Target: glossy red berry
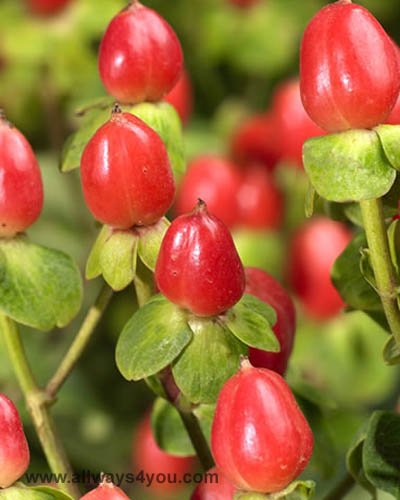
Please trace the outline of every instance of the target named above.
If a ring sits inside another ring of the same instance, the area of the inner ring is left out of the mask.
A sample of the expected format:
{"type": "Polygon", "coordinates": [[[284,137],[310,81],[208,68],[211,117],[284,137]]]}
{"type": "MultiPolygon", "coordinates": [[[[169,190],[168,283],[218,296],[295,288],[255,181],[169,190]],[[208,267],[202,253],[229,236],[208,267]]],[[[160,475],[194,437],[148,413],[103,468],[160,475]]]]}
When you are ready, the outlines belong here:
{"type": "Polygon", "coordinates": [[[245,170],[240,188],[237,195],[238,213],[238,225],[249,228],[256,229],[275,229],[280,226],[282,221],[284,208],[283,201],[283,197],[270,173],[262,167],[254,165],[245,170]]]}
{"type": "Polygon", "coordinates": [[[270,305],[274,308],[277,314],[277,321],[273,328],[275,334],[280,343],[281,349],[279,353],[272,353],[253,348],[249,348],[249,359],[252,365],[256,367],[269,369],[275,371],[281,375],[284,375],[293,346],[296,326],[296,316],[295,307],[292,299],[289,294],[278,281],[266,272],[260,269],[252,267],[245,268],[246,280],[246,286],[245,293],[251,294],[270,305]]]}
{"type": "Polygon", "coordinates": [[[312,454],[313,446],[313,434],[290,389],[283,378],[274,371],[252,367],[246,359],[238,373],[228,380],[222,388],[218,398],[211,434],[211,448],[217,466],[224,475],[237,487],[245,490],[269,493],[280,491],[300,475],[306,466],[312,454]]]}
{"type": "Polygon", "coordinates": [[[64,9],[68,4],[72,2],[72,0],[27,0],[28,5],[32,12],[36,14],[43,15],[53,15],[58,13],[64,9]]]}
{"type": "Polygon", "coordinates": [[[400,95],[393,109],[390,114],[385,123],[387,124],[396,125],[400,125],[400,95]]]}
{"type": "Polygon", "coordinates": [[[181,307],[186,309],[199,316],[210,316],[222,313],[238,302],[243,295],[245,284],[244,270],[228,229],[220,219],[208,213],[205,203],[200,201],[197,207],[189,214],[178,217],[171,225],[167,231],[161,246],[156,265],[155,276],[158,288],[172,302],[181,307]]]}
{"type": "Polygon", "coordinates": [[[83,496],[82,496],[80,500],[130,500],[123,490],[116,486],[105,478],[100,484],[100,485],[83,496]]]}
{"type": "Polygon", "coordinates": [[[264,113],[253,115],[242,122],[234,133],[231,140],[231,148],[232,154],[235,160],[243,164],[254,163],[258,163],[271,170],[275,167],[279,160],[280,154],[277,144],[277,139],[276,128],[273,116],[269,113],[264,113]]]}
{"type": "Polygon", "coordinates": [[[181,488],[183,483],[178,482],[182,480],[184,475],[192,472],[195,465],[195,459],[192,457],[179,457],[168,454],[159,448],[153,436],[150,421],[150,416],[147,414],[140,424],[138,428],[133,441],[132,450],[133,466],[135,471],[142,470],[150,476],[154,473],[154,478],[152,484],[146,488],[151,494],[163,496],[167,494],[173,494],[181,488]]]}
{"type": "Polygon", "coordinates": [[[25,472],[29,465],[30,455],[27,441],[24,432],[21,420],[17,410],[13,402],[4,395],[0,393],[0,488],[6,488],[10,486],[20,478],[25,472]]]}
{"type": "Polygon", "coordinates": [[[86,202],[94,217],[104,223],[120,229],[127,229],[137,225],[150,225],[159,220],[167,211],[172,204],[175,192],[175,185],[165,145],[156,132],[132,114],[115,111],[108,122],[97,131],[87,145],[81,158],[81,175],[83,191],[86,202]]]}
{"type": "Polygon", "coordinates": [[[313,137],[324,135],[326,132],[316,125],[310,118],[306,112],[301,101],[300,90],[300,85],[298,79],[294,79],[282,83],[275,91],[272,102],[272,108],[274,116],[275,134],[275,139],[282,160],[302,167],[302,150],[304,142],[313,137]]]}
{"type": "Polygon", "coordinates": [[[205,155],[195,159],[190,163],[183,179],[177,196],[176,207],[176,214],[181,215],[187,213],[192,210],[199,198],[205,201],[210,212],[221,220],[230,228],[237,223],[238,216],[237,197],[242,180],[238,167],[233,163],[222,157],[209,155],[205,155]]]}
{"type": "Polygon", "coordinates": [[[202,482],[197,486],[192,495],[190,500],[232,500],[234,495],[237,490],[215,466],[207,472],[202,482]]]}
{"type": "Polygon", "coordinates": [[[336,315],[345,305],[331,281],[330,275],[332,267],[336,259],[342,252],[350,241],[352,236],[350,230],[342,223],[333,221],[325,217],[318,217],[309,221],[297,231],[293,238],[289,252],[289,281],[308,315],[316,319],[327,319],[336,315]]]}
{"type": "Polygon", "coordinates": [[[192,113],[193,107],[193,93],[192,86],[188,72],[184,69],[178,81],[170,92],[164,97],[164,101],[168,102],[173,105],[180,117],[183,124],[186,124],[190,119],[192,113]]]}
{"type": "Polygon", "coordinates": [[[176,84],[181,74],[183,62],[183,55],[179,40],[169,24],[154,11],[140,4],[137,0],[133,0],[130,5],[113,18],[104,35],[101,43],[99,55],[99,68],[101,80],[109,93],[119,101],[123,103],[131,103],[161,100],[176,84]]]}
{"type": "Polygon", "coordinates": [[[40,215],[43,204],[43,188],[40,168],[30,145],[21,133],[3,118],[0,118],[0,238],[6,238],[13,237],[16,233],[23,232],[33,224],[40,215]]]}
{"type": "Polygon", "coordinates": [[[328,5],[318,12],[308,25],[303,37],[300,60],[302,101],[307,112],[318,125],[329,132],[339,132],[354,128],[371,128],[385,121],[394,106],[400,90],[400,71],[395,46],[378,21],[362,6],[354,4],[349,0],[340,0],[335,3],[328,5]]]}

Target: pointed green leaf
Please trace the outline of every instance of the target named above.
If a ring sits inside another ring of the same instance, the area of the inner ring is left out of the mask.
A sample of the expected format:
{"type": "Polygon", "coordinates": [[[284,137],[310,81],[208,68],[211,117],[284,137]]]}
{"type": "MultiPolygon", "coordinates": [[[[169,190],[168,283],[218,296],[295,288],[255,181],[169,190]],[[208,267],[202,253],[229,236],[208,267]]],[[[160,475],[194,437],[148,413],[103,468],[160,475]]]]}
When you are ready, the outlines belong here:
{"type": "Polygon", "coordinates": [[[391,165],[398,170],[400,170],[400,152],[399,148],[400,138],[400,125],[394,125],[382,124],[374,129],[378,135],[387,158],[391,165]]]}
{"type": "Polygon", "coordinates": [[[191,330],[187,324],[187,316],[185,312],[171,303],[160,294],[154,297],[135,313],[125,326],[118,340],[116,351],[116,361],[121,374],[128,380],[139,380],[157,373],[171,363],[191,340],[192,334],[191,330]]]}
{"type": "Polygon", "coordinates": [[[78,312],[80,308],[82,299],[82,280],[79,270],[72,258],[60,251],[48,248],[32,243],[23,235],[10,240],[0,240],[0,310],[17,322],[45,331],[50,330],[56,326],[61,327],[67,325],[78,312]]]}
{"type": "Polygon", "coordinates": [[[369,248],[361,248],[360,251],[360,267],[361,273],[364,278],[371,287],[377,292],[377,286],[375,277],[371,261],[371,256],[369,248]]]}
{"type": "Polygon", "coordinates": [[[98,236],[93,246],[86,264],[86,279],[92,279],[97,277],[101,275],[102,271],[100,260],[101,253],[103,248],[103,245],[112,234],[112,228],[106,225],[104,225],[100,231],[98,236]]]}
{"type": "Polygon", "coordinates": [[[104,242],[100,255],[100,263],[104,279],[116,292],[127,287],[132,281],[135,275],[136,267],[137,250],[138,240],[137,236],[131,231],[113,231],[112,235],[104,242]]]}
{"type": "Polygon", "coordinates": [[[234,335],[246,345],[267,351],[276,352],[280,352],[280,345],[270,325],[276,321],[276,315],[272,307],[253,296],[245,294],[241,300],[232,308],[227,311],[226,316],[225,324],[234,335]]]}
{"type": "Polygon", "coordinates": [[[365,130],[350,130],[345,132],[310,139],[303,145],[303,160],[306,171],[314,187],[320,196],[330,201],[343,202],[366,200],[381,197],[389,191],[396,179],[396,172],[387,159],[383,150],[377,132],[365,130]]]}
{"type": "Polygon", "coordinates": [[[0,500],[74,500],[69,495],[55,488],[48,486],[43,486],[29,487],[19,482],[14,485],[5,489],[0,489],[0,500]]]}
{"type": "Polygon", "coordinates": [[[366,477],[377,489],[382,490],[394,496],[394,498],[400,498],[400,415],[394,412],[384,411],[376,411],[370,419],[363,448],[363,464],[366,477]]]}
{"type": "Polygon", "coordinates": [[[399,365],[400,363],[400,348],[397,343],[393,335],[391,335],[387,341],[384,347],[383,354],[384,360],[386,364],[391,366],[394,365],[399,365]]]}
{"type": "Polygon", "coordinates": [[[142,261],[150,270],[154,272],[157,259],[162,240],[170,224],[168,220],[164,217],[152,226],[149,226],[144,229],[138,229],[139,235],[140,236],[138,250],[139,257],[142,261]]]}
{"type": "Polygon", "coordinates": [[[363,458],[362,460],[364,441],[365,443],[366,429],[357,438],[357,439],[352,445],[349,450],[346,458],[347,468],[351,475],[357,483],[370,493],[373,500],[377,499],[376,498],[376,489],[369,481],[365,475],[363,467],[363,458]]]}
{"type": "Polygon", "coordinates": [[[176,383],[186,397],[193,403],[215,403],[223,383],[239,370],[240,355],[247,355],[247,347],[236,339],[229,330],[213,319],[207,318],[192,317],[188,322],[193,333],[193,339],[173,364],[173,373],[176,383]]]}

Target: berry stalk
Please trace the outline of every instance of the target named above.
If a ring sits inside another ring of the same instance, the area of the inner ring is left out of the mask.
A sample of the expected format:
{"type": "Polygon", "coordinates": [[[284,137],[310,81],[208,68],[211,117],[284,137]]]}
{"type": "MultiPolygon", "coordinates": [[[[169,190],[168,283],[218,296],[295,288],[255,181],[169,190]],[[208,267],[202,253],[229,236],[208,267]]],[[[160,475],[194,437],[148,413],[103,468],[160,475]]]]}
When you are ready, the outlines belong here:
{"type": "MultiPolygon", "coordinates": [[[[21,337],[16,324],[9,318],[0,314],[0,328],[3,332],[4,337],[10,359],[25,399],[26,404],[45,455],[50,468],[54,474],[64,474],[71,478],[72,473],[72,469],[63,446],[57,434],[54,422],[48,407],[49,401],[46,393],[39,388],[33,374],[24,350],[21,337]]],[[[80,498],[80,492],[76,484],[66,482],[60,484],[60,488],[70,495],[74,498],[80,498]]]]}
{"type": "Polygon", "coordinates": [[[386,227],[384,219],[382,203],[380,199],[374,199],[360,202],[363,219],[369,248],[371,257],[371,262],[375,277],[377,289],[381,300],[388,323],[398,346],[400,347],[400,313],[397,302],[397,284],[395,274],[391,260],[386,227]]]}

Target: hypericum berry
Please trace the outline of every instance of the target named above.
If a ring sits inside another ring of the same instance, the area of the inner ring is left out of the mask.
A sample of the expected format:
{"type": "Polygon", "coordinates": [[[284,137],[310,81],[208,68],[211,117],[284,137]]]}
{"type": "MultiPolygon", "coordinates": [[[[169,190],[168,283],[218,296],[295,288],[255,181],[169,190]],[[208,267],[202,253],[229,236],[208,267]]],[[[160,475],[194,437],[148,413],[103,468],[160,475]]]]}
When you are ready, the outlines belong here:
{"type": "Polygon", "coordinates": [[[275,371],[281,375],[284,375],[293,346],[296,326],[296,313],[293,301],[289,294],[278,281],[266,272],[260,269],[251,267],[245,267],[246,281],[246,286],[245,293],[251,294],[272,306],[275,310],[277,314],[277,321],[273,328],[275,334],[280,343],[281,349],[279,353],[268,352],[253,348],[249,348],[249,359],[252,365],[256,367],[269,369],[275,371]]]}
{"type": "Polygon", "coordinates": [[[255,114],[242,122],[234,133],[231,140],[231,149],[234,159],[242,164],[259,163],[271,170],[275,167],[279,160],[280,154],[277,145],[275,125],[273,116],[269,113],[255,114]]]}
{"type": "Polygon", "coordinates": [[[13,402],[4,395],[0,393],[0,488],[6,488],[10,486],[24,474],[29,465],[30,455],[27,441],[24,432],[21,420],[17,410],[13,402]]]}
{"type": "Polygon", "coordinates": [[[390,114],[385,123],[387,124],[396,125],[400,125],[400,95],[393,109],[390,114]]]}
{"type": "Polygon", "coordinates": [[[312,119],[321,127],[330,132],[339,132],[354,128],[369,129],[385,121],[395,104],[400,88],[400,69],[394,44],[377,20],[362,6],[354,4],[349,0],[341,0],[326,6],[315,15],[306,29],[302,41],[300,62],[301,80],[301,94],[304,107],[312,119]]]}
{"type": "Polygon", "coordinates": [[[234,495],[237,490],[216,467],[214,467],[208,471],[203,479],[203,482],[198,485],[191,496],[190,500],[232,500],[234,495]]]}
{"type": "Polygon", "coordinates": [[[130,500],[123,490],[116,486],[110,481],[105,477],[102,481],[97,487],[86,494],[82,496],[80,500],[130,500]]]}
{"type": "Polygon", "coordinates": [[[121,113],[118,109],[113,111],[111,119],[97,131],[86,146],[81,159],[81,175],[83,191],[86,202],[94,217],[104,223],[120,229],[127,229],[137,225],[150,225],[159,220],[167,211],[172,204],[175,192],[175,185],[165,145],[157,133],[138,118],[128,113],[121,113]]]}
{"type": "Polygon", "coordinates": [[[266,493],[273,493],[281,490],[299,476],[306,466],[312,454],[313,446],[313,435],[308,423],[298,406],[290,389],[283,378],[274,371],[252,367],[245,359],[239,372],[228,380],[221,389],[218,399],[211,433],[211,448],[217,467],[234,485],[241,489],[266,493]]]}
{"type": "Polygon", "coordinates": [[[182,70],[183,60],[183,55],[179,40],[170,25],[154,11],[142,5],[136,0],[131,0],[130,5],[113,18],[104,35],[101,43],[99,55],[99,68],[101,80],[108,92],[120,102],[125,103],[132,103],[161,100],[174,86],[178,80],[182,70]]]}
{"type": "Polygon", "coordinates": [[[187,213],[192,210],[199,198],[205,201],[210,212],[221,220],[230,228],[237,223],[238,216],[237,199],[237,195],[242,181],[241,174],[235,164],[222,157],[209,155],[205,155],[195,159],[190,163],[183,179],[177,196],[176,207],[176,214],[181,215],[187,213]]]}
{"type": "Polygon", "coordinates": [[[222,313],[238,302],[243,295],[245,284],[244,270],[228,229],[222,221],[213,215],[209,214],[205,203],[200,200],[196,208],[190,213],[176,218],[167,231],[162,243],[156,265],[155,276],[157,285],[161,292],[172,302],[183,308],[187,309],[198,316],[210,316],[222,313]]]}
{"type": "Polygon", "coordinates": [[[335,261],[350,241],[352,236],[350,230],[342,223],[333,221],[326,217],[318,217],[309,221],[295,233],[289,252],[289,281],[308,315],[316,319],[327,319],[336,315],[345,305],[339,294],[332,284],[330,276],[331,269],[335,261]]]}
{"type": "Polygon", "coordinates": [[[258,229],[276,229],[282,222],[284,206],[283,205],[283,198],[270,173],[261,166],[255,165],[247,168],[243,174],[243,180],[237,195],[238,213],[238,225],[249,228],[258,229]]]}
{"type": "Polygon", "coordinates": [[[193,107],[193,96],[192,85],[189,76],[188,72],[184,69],[178,81],[170,92],[164,97],[164,101],[165,101],[173,105],[180,117],[183,124],[185,125],[190,119],[192,113],[193,107]]]}
{"type": "Polygon", "coordinates": [[[277,149],[279,150],[281,159],[302,167],[302,150],[304,142],[313,137],[324,135],[326,132],[316,125],[310,118],[306,112],[301,101],[300,90],[300,83],[296,78],[282,83],[275,91],[272,102],[272,108],[274,116],[275,136],[274,138],[277,143],[277,149]]]}
{"type": "Polygon", "coordinates": [[[9,238],[20,232],[24,231],[32,225],[40,215],[43,204],[43,188],[40,168],[30,145],[23,135],[0,115],[0,237],[9,238]]]}
{"type": "Polygon", "coordinates": [[[167,494],[172,494],[179,490],[182,486],[180,482],[185,474],[192,472],[195,466],[195,457],[181,457],[170,455],[159,448],[153,436],[150,421],[150,415],[146,415],[139,425],[135,434],[132,445],[132,454],[133,466],[135,471],[142,470],[150,476],[154,473],[154,478],[152,484],[145,488],[155,495],[157,494],[163,497],[167,494]]]}
{"type": "Polygon", "coordinates": [[[28,5],[32,12],[36,14],[43,15],[53,15],[58,13],[66,7],[72,0],[27,0],[28,5]]]}

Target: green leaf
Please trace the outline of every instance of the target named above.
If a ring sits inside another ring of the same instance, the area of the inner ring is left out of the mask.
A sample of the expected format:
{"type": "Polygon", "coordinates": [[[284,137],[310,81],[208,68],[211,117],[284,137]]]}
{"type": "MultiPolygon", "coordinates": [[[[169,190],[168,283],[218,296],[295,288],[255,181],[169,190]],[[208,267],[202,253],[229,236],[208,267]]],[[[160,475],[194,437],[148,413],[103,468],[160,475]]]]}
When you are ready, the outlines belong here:
{"type": "Polygon", "coordinates": [[[361,273],[364,278],[371,287],[377,292],[377,286],[375,277],[371,261],[371,256],[369,248],[361,248],[360,251],[360,267],[361,273]]]}
{"type": "Polygon", "coordinates": [[[0,240],[0,310],[17,322],[45,331],[50,330],[56,326],[61,327],[67,325],[78,312],[80,308],[82,299],[82,279],[78,268],[72,258],[60,251],[51,249],[32,243],[23,235],[10,240],[0,240]]]}
{"type": "Polygon", "coordinates": [[[54,500],[73,500],[72,497],[61,490],[60,489],[45,485],[40,485],[38,486],[30,487],[31,490],[37,491],[52,496],[54,500]]]}
{"type": "Polygon", "coordinates": [[[19,482],[15,484],[15,485],[5,489],[0,489],[0,499],[3,500],[74,500],[69,495],[55,488],[48,486],[41,486],[29,487],[19,482]]]}
{"type": "Polygon", "coordinates": [[[343,202],[366,200],[381,197],[389,191],[396,179],[396,172],[387,160],[376,132],[365,130],[349,130],[349,131],[310,139],[303,145],[303,160],[306,172],[319,195],[330,201],[343,202]]]}
{"type": "Polygon", "coordinates": [[[130,284],[135,276],[138,240],[137,236],[131,231],[124,231],[114,230],[109,238],[103,244],[100,255],[100,264],[103,276],[105,280],[113,290],[118,291],[122,290],[130,284]]]}
{"type": "Polygon", "coordinates": [[[179,456],[186,456],[195,455],[195,451],[189,438],[181,418],[176,408],[166,400],[158,397],[153,406],[151,418],[151,423],[154,437],[159,447],[166,452],[172,455],[179,456]]]}
{"type": "Polygon", "coordinates": [[[267,494],[240,491],[235,494],[234,500],[285,500],[307,500],[313,496],[315,491],[315,485],[314,481],[295,481],[283,490],[279,492],[267,494]]]}
{"type": "Polygon", "coordinates": [[[399,148],[400,136],[400,125],[393,125],[383,124],[378,126],[374,129],[378,135],[380,139],[382,146],[388,160],[392,166],[398,170],[400,170],[400,152],[399,148]]]}
{"type": "Polygon", "coordinates": [[[362,457],[364,444],[365,440],[365,431],[353,444],[350,448],[346,460],[347,464],[347,468],[354,480],[370,493],[373,500],[377,499],[376,498],[376,489],[368,480],[364,473],[362,457]]]}
{"type": "Polygon", "coordinates": [[[129,112],[141,119],[148,125],[157,132],[163,141],[166,147],[171,164],[172,171],[173,171],[176,183],[179,184],[182,177],[185,172],[186,164],[183,144],[182,127],[180,119],[174,107],[168,103],[162,101],[158,103],[144,103],[138,104],[133,107],[129,108],[129,112]]]}
{"type": "Polygon", "coordinates": [[[247,355],[247,347],[240,342],[223,326],[214,319],[193,317],[188,321],[193,334],[192,340],[173,364],[173,374],[176,383],[186,397],[193,403],[215,403],[223,383],[239,370],[240,355],[247,355]]]}
{"type": "Polygon", "coordinates": [[[361,271],[360,264],[361,255],[359,251],[367,246],[366,236],[364,232],[360,232],[352,240],[335,262],[331,272],[331,276],[333,283],[348,306],[358,310],[373,311],[380,311],[382,306],[380,299],[376,292],[366,281],[361,271]]]}
{"type": "Polygon", "coordinates": [[[154,297],[135,313],[125,326],[118,340],[116,351],[116,361],[121,374],[128,380],[139,380],[159,372],[173,361],[190,341],[193,333],[187,324],[187,317],[185,312],[171,303],[160,294],[154,297]]]}
{"type": "Polygon", "coordinates": [[[154,272],[157,259],[162,240],[170,224],[168,220],[164,217],[155,224],[147,227],[143,229],[139,228],[138,230],[140,238],[139,240],[138,251],[139,256],[142,261],[150,270],[154,272]]]}
{"type": "Polygon", "coordinates": [[[276,315],[272,307],[253,296],[245,294],[237,304],[226,313],[226,317],[225,324],[236,337],[246,345],[267,351],[276,352],[280,352],[280,345],[271,327],[276,322],[276,315]]]}
{"type": "Polygon", "coordinates": [[[112,234],[112,228],[106,225],[104,225],[100,231],[98,236],[93,246],[86,264],[86,279],[92,279],[97,277],[102,274],[101,259],[101,253],[104,245],[107,240],[112,234]]]}
{"type": "Polygon", "coordinates": [[[400,415],[396,413],[387,411],[376,411],[370,419],[363,448],[363,464],[366,477],[377,489],[382,490],[392,495],[397,499],[400,498],[400,415]]]}
{"type": "Polygon", "coordinates": [[[305,207],[305,216],[308,218],[312,217],[312,216],[314,212],[314,205],[317,194],[315,189],[314,188],[310,182],[306,195],[304,209],[305,207]]]}
{"type": "Polygon", "coordinates": [[[400,250],[400,220],[396,218],[390,225],[388,229],[388,235],[389,245],[391,257],[392,262],[397,274],[400,272],[398,255],[400,250]]]}
{"type": "Polygon", "coordinates": [[[384,348],[383,353],[384,360],[386,364],[391,366],[394,365],[399,365],[400,363],[400,349],[393,335],[391,335],[385,344],[384,348]]]}

